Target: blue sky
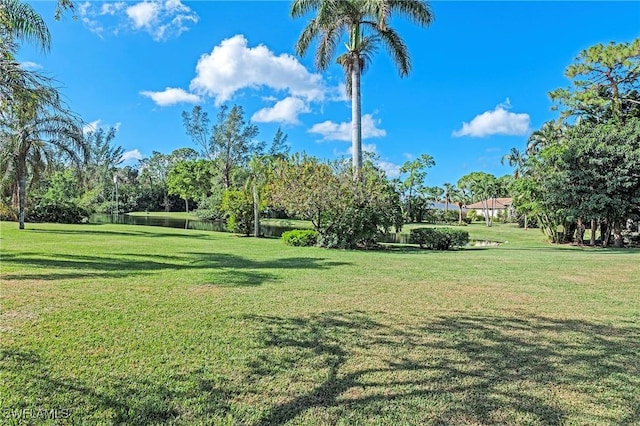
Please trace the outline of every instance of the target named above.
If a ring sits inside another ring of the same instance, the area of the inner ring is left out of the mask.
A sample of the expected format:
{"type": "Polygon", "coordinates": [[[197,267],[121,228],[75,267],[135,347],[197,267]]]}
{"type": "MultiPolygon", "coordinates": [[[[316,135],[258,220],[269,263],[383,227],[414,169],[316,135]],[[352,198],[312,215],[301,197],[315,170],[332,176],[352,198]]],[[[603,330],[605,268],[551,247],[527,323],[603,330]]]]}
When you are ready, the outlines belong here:
{"type": "MultiPolygon", "coordinates": [[[[213,119],[220,103],[239,104],[260,130],[259,139],[270,142],[279,125],[288,134],[291,149],[330,159],[349,154],[350,102],[344,98],[342,70],[336,64],[320,75],[313,67],[313,57],[296,58],[293,46],[308,19],[289,19],[289,2],[279,1],[145,1],[77,2],[77,21],[68,14],[59,22],[54,21],[54,1],[31,2],[48,23],[54,43],[48,56],[24,45],[19,56],[26,67],[39,68],[58,80],[71,108],[92,126],[120,126],[115,142],[125,148],[129,164],[155,150],[167,153],[179,147],[196,147],[184,131],[180,113],[200,103],[213,119]]],[[[400,78],[386,52],[380,50],[362,81],[363,148],[378,153],[383,168],[393,177],[402,163],[423,153],[432,154],[436,163],[427,176],[429,186],[452,182],[472,171],[484,171],[498,175],[510,173],[509,167],[500,165],[500,159],[512,147],[524,148],[529,133],[554,116],[547,92],[570,84],[562,73],[580,51],[598,42],[629,42],[640,35],[640,2],[467,2],[439,1],[430,3],[436,18],[431,28],[421,29],[399,18],[391,22],[403,35],[411,53],[413,68],[409,78],[400,78]]]]}

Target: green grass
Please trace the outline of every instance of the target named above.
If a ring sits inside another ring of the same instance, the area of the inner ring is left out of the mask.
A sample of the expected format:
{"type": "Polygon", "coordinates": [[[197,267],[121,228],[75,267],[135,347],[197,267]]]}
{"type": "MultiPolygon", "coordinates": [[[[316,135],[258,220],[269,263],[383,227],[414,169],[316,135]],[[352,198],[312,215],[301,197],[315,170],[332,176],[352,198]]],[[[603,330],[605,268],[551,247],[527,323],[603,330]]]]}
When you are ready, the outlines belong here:
{"type": "Polygon", "coordinates": [[[637,424],[640,417],[640,297],[639,251],[548,246],[540,232],[503,226],[487,229],[478,224],[467,227],[472,238],[510,241],[497,247],[443,252],[398,249],[383,251],[342,251],[289,247],[274,239],[241,238],[230,234],[140,226],[27,224],[27,230],[19,232],[15,223],[1,223],[1,235],[0,424],[11,424],[10,414],[23,410],[69,410],[68,424],[203,424],[271,425],[288,424],[336,425],[491,424],[637,424]]]}

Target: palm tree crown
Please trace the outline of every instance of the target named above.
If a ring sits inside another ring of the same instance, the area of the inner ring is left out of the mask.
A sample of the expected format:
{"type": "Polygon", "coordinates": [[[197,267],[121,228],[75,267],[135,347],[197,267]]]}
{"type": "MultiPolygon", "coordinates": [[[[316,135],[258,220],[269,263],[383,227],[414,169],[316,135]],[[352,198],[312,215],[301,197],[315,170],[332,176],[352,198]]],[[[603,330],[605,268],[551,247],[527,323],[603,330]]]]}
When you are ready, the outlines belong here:
{"type": "Polygon", "coordinates": [[[358,174],[362,166],[360,94],[360,76],[368,67],[376,50],[380,44],[388,51],[401,77],[407,76],[411,69],[411,62],[406,44],[397,31],[387,24],[393,14],[401,15],[408,18],[419,26],[429,26],[435,18],[426,2],[421,0],[293,0],[290,13],[296,19],[312,12],[316,15],[310,20],[296,43],[296,51],[301,57],[307,53],[312,43],[317,40],[317,46],[315,54],[315,67],[323,72],[329,67],[339,42],[346,36],[346,52],[337,57],[337,61],[345,70],[347,91],[352,100],[352,136],[354,173],[358,174]]]}

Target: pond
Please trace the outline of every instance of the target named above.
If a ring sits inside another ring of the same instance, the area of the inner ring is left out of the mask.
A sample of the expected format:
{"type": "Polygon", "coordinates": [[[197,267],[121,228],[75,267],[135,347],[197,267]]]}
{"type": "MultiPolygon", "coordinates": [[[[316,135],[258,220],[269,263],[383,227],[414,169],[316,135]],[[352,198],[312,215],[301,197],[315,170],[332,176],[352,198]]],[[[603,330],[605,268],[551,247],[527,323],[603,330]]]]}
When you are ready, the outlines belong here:
{"type": "MultiPolygon", "coordinates": [[[[157,226],[175,228],[222,232],[227,232],[226,223],[219,221],[215,221],[195,219],[184,219],[149,216],[144,215],[140,216],[136,216],[124,214],[119,215],[99,214],[91,215],[90,223],[102,224],[103,223],[111,223],[135,225],[157,226]]],[[[284,232],[298,228],[290,226],[261,225],[261,234],[267,237],[272,237],[279,238],[284,232]]],[[[409,233],[387,233],[380,238],[380,242],[386,243],[409,244],[409,233]]],[[[500,244],[493,241],[480,241],[472,240],[469,245],[472,246],[496,246],[500,244]]]]}
{"type": "MultiPolygon", "coordinates": [[[[225,222],[196,219],[184,219],[149,216],[144,215],[142,216],[122,214],[121,215],[95,214],[90,217],[90,223],[102,224],[105,223],[111,223],[133,225],[157,226],[173,228],[187,229],[222,232],[227,232],[227,228],[225,222]]],[[[285,232],[289,230],[296,229],[295,227],[279,226],[263,226],[261,226],[261,234],[268,237],[279,237],[285,232]]]]}

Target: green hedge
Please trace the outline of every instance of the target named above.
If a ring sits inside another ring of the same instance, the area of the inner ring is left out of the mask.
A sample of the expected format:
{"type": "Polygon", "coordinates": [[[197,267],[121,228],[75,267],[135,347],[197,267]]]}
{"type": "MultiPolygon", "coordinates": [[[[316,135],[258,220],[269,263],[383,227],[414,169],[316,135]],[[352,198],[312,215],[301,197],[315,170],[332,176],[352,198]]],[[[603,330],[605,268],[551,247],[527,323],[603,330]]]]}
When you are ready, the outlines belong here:
{"type": "Polygon", "coordinates": [[[314,246],[317,244],[318,236],[318,232],[314,230],[291,230],[283,233],[281,237],[285,244],[292,246],[314,246]]]}
{"type": "Polygon", "coordinates": [[[461,247],[467,245],[469,242],[469,233],[466,231],[448,228],[417,228],[410,231],[410,242],[414,244],[419,244],[421,248],[425,248],[433,250],[448,250],[454,247],[461,247]]]}

